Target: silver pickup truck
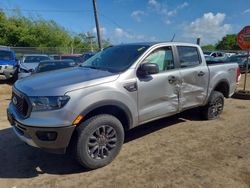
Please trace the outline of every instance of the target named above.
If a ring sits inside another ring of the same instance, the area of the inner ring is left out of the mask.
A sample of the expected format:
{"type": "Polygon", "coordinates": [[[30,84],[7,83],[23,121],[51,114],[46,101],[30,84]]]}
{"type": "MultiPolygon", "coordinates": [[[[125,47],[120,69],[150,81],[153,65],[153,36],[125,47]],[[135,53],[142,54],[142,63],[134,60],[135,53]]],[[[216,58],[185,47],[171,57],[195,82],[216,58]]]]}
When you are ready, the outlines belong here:
{"type": "Polygon", "coordinates": [[[219,64],[207,66],[202,50],[199,46],[185,43],[174,43],[143,43],[119,45],[107,48],[98,53],[89,59],[79,67],[38,74],[16,82],[13,88],[12,99],[7,110],[8,118],[17,136],[23,141],[34,147],[38,147],[51,152],[64,153],[69,146],[75,147],[72,151],[81,165],[88,168],[93,169],[107,165],[116,157],[120,150],[124,141],[124,132],[137,126],[157,119],[173,115],[194,107],[200,107],[204,118],[209,120],[218,118],[223,111],[224,99],[233,95],[239,76],[239,69],[237,63],[219,64]]]}

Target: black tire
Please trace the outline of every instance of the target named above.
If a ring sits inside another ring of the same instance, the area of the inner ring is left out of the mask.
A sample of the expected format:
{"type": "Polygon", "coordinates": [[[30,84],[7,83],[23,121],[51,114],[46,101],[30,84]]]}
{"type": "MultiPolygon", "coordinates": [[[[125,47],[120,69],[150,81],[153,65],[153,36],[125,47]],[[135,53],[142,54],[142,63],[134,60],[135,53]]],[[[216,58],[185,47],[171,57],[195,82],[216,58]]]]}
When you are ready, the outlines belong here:
{"type": "Polygon", "coordinates": [[[204,119],[209,120],[213,120],[218,118],[222,112],[224,107],[224,98],[223,94],[217,91],[212,91],[211,96],[210,94],[209,100],[207,104],[207,105],[202,108],[202,115],[204,119]]]}
{"type": "Polygon", "coordinates": [[[123,144],[124,140],[124,130],[122,125],[120,121],[115,117],[107,114],[98,115],[91,118],[82,123],[77,129],[77,133],[78,137],[76,143],[76,156],[79,163],[83,166],[88,169],[94,169],[99,168],[105,166],[114,160],[114,159],[118,154],[123,144]]]}

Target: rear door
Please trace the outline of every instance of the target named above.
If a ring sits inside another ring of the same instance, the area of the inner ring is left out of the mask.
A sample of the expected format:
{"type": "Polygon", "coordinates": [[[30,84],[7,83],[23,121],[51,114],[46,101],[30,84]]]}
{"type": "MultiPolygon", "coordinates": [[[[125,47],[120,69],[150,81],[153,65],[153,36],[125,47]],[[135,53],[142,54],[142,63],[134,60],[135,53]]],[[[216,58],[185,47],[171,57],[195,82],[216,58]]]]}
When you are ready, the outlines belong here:
{"type": "Polygon", "coordinates": [[[208,68],[205,62],[202,62],[201,56],[200,52],[198,48],[194,46],[176,46],[178,55],[178,61],[180,69],[181,79],[182,85],[181,83],[180,96],[180,108],[184,110],[185,109],[196,106],[199,106],[203,104],[207,96],[207,90],[209,82],[209,73],[208,68]]]}
{"type": "Polygon", "coordinates": [[[154,50],[141,62],[144,63],[153,63],[158,64],[160,72],[159,73],[146,76],[142,77],[138,76],[137,78],[138,88],[138,99],[139,119],[139,123],[145,122],[154,119],[161,117],[170,115],[178,112],[179,108],[179,101],[178,97],[179,87],[180,74],[179,70],[175,69],[174,57],[172,48],[170,45],[165,47],[161,47],[154,50]]]}

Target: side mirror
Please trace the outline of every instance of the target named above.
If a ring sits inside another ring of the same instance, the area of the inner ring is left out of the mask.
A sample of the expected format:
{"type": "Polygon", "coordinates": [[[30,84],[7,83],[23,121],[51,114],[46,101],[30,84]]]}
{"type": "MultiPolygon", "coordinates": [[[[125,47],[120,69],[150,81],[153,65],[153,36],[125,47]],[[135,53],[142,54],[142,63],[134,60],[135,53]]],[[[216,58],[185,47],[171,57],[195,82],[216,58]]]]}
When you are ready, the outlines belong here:
{"type": "Polygon", "coordinates": [[[145,75],[143,76],[148,75],[155,74],[159,73],[159,66],[157,64],[153,63],[145,63],[141,64],[141,65],[139,69],[139,74],[141,75],[145,75]]]}

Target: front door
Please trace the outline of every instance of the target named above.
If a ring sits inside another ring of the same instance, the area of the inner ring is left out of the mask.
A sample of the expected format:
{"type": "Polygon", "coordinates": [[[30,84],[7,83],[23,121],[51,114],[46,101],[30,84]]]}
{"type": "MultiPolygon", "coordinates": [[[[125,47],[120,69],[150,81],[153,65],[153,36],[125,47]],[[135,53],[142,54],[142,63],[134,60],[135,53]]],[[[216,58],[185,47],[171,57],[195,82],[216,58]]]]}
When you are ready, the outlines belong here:
{"type": "Polygon", "coordinates": [[[139,123],[147,122],[147,121],[161,117],[170,115],[178,112],[179,108],[179,102],[178,98],[180,74],[179,70],[175,69],[175,66],[173,54],[172,47],[162,47],[152,51],[143,61],[143,63],[156,63],[159,67],[159,73],[142,77],[139,76],[137,81],[138,85],[138,101],[139,119],[139,123]]]}

